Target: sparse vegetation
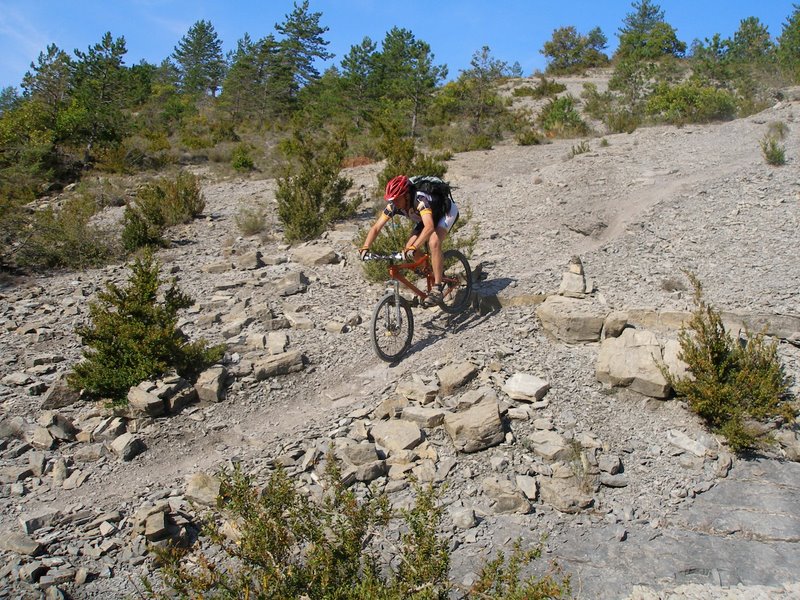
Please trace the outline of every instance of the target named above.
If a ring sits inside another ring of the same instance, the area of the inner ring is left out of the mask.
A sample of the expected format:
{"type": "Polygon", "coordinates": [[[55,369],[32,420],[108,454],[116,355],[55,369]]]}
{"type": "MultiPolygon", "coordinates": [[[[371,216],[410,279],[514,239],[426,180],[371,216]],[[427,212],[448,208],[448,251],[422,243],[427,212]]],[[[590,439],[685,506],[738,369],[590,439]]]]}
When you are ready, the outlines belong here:
{"type": "Polygon", "coordinates": [[[235,218],[236,224],[242,234],[246,236],[251,236],[256,235],[264,231],[266,227],[266,214],[264,209],[245,207],[240,209],[235,218]]]}
{"type": "Polygon", "coordinates": [[[765,160],[769,165],[776,166],[781,166],[786,163],[785,148],[774,135],[768,133],[760,140],[760,146],[765,160]]]}
{"type": "Polygon", "coordinates": [[[539,116],[538,121],[539,125],[547,135],[555,137],[577,137],[588,133],[588,127],[582,119],[576,109],[574,96],[567,95],[549,101],[539,116]]]}
{"type": "Polygon", "coordinates": [[[577,155],[585,153],[590,151],[590,146],[588,142],[584,140],[580,142],[576,145],[572,145],[569,157],[572,158],[577,155]]]}
{"type": "MultiPolygon", "coordinates": [[[[447,579],[450,561],[449,542],[438,535],[443,515],[435,489],[417,487],[415,506],[393,516],[384,494],[370,495],[363,500],[345,486],[334,457],[328,454],[324,476],[325,496],[317,503],[301,493],[281,468],[273,472],[263,489],[255,487],[253,480],[238,470],[222,472],[217,511],[206,527],[205,546],[217,550],[212,553],[175,548],[157,550],[169,593],[155,597],[193,598],[198,597],[284,599],[305,597],[350,599],[381,598],[388,600],[444,600],[455,587],[447,579]],[[398,540],[389,533],[388,523],[399,515],[404,524],[398,540]],[[376,544],[388,547],[388,554],[397,559],[386,565],[376,544]]],[[[521,568],[541,556],[541,549],[524,551],[518,541],[508,562],[502,554],[485,565],[478,580],[465,597],[479,599],[525,598],[530,599],[567,598],[570,591],[569,579],[554,568],[543,576],[520,580],[521,568]]]]}
{"type": "Polygon", "coordinates": [[[788,397],[790,384],[777,354],[777,344],[767,340],[763,334],[753,334],[748,332],[745,339],[735,339],[724,327],[720,313],[705,301],[701,284],[694,274],[686,273],[694,289],[695,310],[686,328],[679,333],[680,350],[678,358],[687,364],[689,376],[676,378],[662,365],[662,372],[678,394],[687,398],[690,409],[703,418],[712,430],[724,436],[733,451],[740,452],[757,447],[766,441],[749,421],[792,420],[796,412],[788,397]]]}
{"type": "Polygon", "coordinates": [[[249,146],[245,144],[239,144],[234,149],[231,156],[231,165],[236,171],[245,172],[251,171],[255,168],[255,164],[251,155],[251,150],[249,146]]]}
{"type": "Polygon", "coordinates": [[[566,90],[566,86],[551,79],[549,80],[542,75],[539,82],[536,87],[524,86],[513,89],[512,96],[519,97],[527,96],[535,98],[545,98],[554,97],[558,94],[566,90]]]}
{"type": "Polygon", "coordinates": [[[180,290],[174,280],[162,291],[166,282],[160,276],[160,268],[148,251],[133,262],[127,286],[123,287],[108,282],[105,290],[98,293],[98,300],[89,304],[90,325],[78,327],[76,331],[85,347],[83,361],[77,364],[67,380],[74,389],[85,390],[91,398],[102,398],[117,404],[125,404],[129,388],[149,378],[161,376],[172,370],[190,379],[221,358],[224,350],[222,346],[210,347],[202,340],[190,343],[176,326],[178,311],[192,306],[192,299],[180,290]]]}

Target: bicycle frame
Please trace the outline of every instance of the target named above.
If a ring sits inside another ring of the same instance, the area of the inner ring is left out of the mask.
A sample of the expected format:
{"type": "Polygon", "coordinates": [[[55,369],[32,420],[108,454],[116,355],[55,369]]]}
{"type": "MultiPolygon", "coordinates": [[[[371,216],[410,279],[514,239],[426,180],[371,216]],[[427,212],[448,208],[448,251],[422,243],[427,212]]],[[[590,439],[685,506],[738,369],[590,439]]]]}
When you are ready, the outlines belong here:
{"type": "Polygon", "coordinates": [[[395,294],[399,295],[399,284],[401,283],[422,300],[426,298],[428,294],[421,290],[404,276],[402,272],[406,270],[413,270],[421,268],[426,268],[426,274],[427,288],[431,288],[435,280],[431,269],[426,267],[429,259],[429,255],[425,254],[412,263],[394,264],[388,265],[388,269],[390,280],[393,284],[395,294]]]}

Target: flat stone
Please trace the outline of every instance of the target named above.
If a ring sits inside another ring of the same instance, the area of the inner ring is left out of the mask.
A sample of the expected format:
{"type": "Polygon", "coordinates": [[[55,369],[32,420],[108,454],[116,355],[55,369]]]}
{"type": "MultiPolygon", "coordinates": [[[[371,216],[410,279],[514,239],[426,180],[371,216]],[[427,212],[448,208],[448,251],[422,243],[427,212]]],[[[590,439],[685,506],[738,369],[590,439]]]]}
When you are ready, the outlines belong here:
{"type": "Polygon", "coordinates": [[[446,411],[439,409],[435,409],[412,405],[403,409],[402,418],[413,422],[424,428],[433,428],[443,424],[446,411]]]}
{"type": "Polygon", "coordinates": [[[534,375],[525,373],[516,373],[507,380],[502,389],[510,398],[527,402],[533,402],[541,400],[550,388],[550,384],[546,381],[534,375]]]}
{"type": "Polygon", "coordinates": [[[186,499],[197,504],[208,506],[216,506],[216,501],[219,494],[220,482],[216,476],[202,472],[198,472],[188,476],[186,480],[186,488],[185,495],[186,499]]]}
{"type": "Polygon", "coordinates": [[[399,395],[411,400],[416,401],[422,404],[427,404],[433,401],[437,396],[439,389],[438,385],[432,384],[427,384],[421,381],[414,379],[399,382],[395,391],[399,395]]]}
{"type": "Polygon", "coordinates": [[[408,450],[412,449],[421,443],[424,439],[424,435],[416,423],[399,419],[394,419],[387,421],[382,421],[374,425],[370,431],[371,435],[377,444],[388,451],[390,454],[401,450],[408,450]]]}
{"type": "Polygon", "coordinates": [[[18,554],[30,556],[35,556],[43,550],[40,544],[23,533],[15,532],[5,532],[0,535],[0,550],[8,551],[18,554]]]}
{"type": "Polygon", "coordinates": [[[588,299],[584,300],[555,295],[549,297],[536,309],[536,313],[542,323],[544,329],[557,339],[567,343],[577,343],[594,342],[599,340],[606,317],[608,313],[608,309],[598,302],[588,299]]]}
{"type": "Polygon", "coordinates": [[[253,366],[256,380],[261,381],[271,377],[301,371],[304,367],[304,362],[302,353],[296,350],[270,356],[260,361],[255,362],[253,366]]]}
{"type": "Polygon", "coordinates": [[[136,436],[132,433],[128,432],[123,434],[115,439],[111,444],[111,449],[124,461],[129,461],[146,450],[146,447],[142,439],[136,436]]]}
{"type": "Polygon", "coordinates": [[[137,386],[135,386],[129,389],[127,396],[130,416],[134,418],[145,417],[155,417],[163,415],[166,411],[166,407],[163,399],[137,386]]]}
{"type": "Polygon", "coordinates": [[[224,393],[227,376],[227,372],[224,366],[213,366],[200,374],[194,386],[199,401],[207,403],[216,403],[221,401],[224,393]]]}
{"type": "Polygon", "coordinates": [[[458,451],[469,453],[476,452],[497,445],[505,440],[505,436],[497,402],[490,400],[485,400],[465,411],[446,414],[444,422],[445,429],[458,451]]]}
{"type": "Polygon", "coordinates": [[[657,365],[662,359],[662,349],[654,333],[646,330],[638,330],[628,327],[618,338],[607,338],[602,342],[596,365],[595,373],[598,380],[612,386],[628,387],[632,390],[644,395],[657,398],[667,398],[672,390],[657,365]]]}
{"type": "Polygon", "coordinates": [[[451,394],[456,389],[463,386],[471,380],[477,375],[478,371],[477,367],[473,364],[468,362],[461,362],[463,363],[452,364],[440,369],[437,374],[440,384],[441,395],[444,396],[451,394]]]}

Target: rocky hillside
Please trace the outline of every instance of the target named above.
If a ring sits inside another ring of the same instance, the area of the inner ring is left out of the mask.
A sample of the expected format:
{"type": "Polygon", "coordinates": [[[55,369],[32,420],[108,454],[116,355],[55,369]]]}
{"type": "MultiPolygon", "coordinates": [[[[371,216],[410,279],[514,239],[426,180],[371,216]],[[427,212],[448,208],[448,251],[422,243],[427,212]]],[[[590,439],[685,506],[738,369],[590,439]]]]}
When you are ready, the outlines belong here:
{"type": "MultiPolygon", "coordinates": [[[[574,140],[529,147],[507,146],[454,156],[448,171],[460,207],[469,208],[480,238],[470,262],[479,272],[474,310],[453,318],[434,310],[415,310],[415,341],[406,359],[388,366],[371,353],[367,323],[384,286],[365,284],[352,240],[356,229],[372,220],[372,206],[309,246],[287,248],[275,235],[243,238],[234,223],[240,207],[264,206],[274,215],[274,182],[254,179],[205,182],[206,217],[171,232],[175,243],[157,257],[197,301],[180,323],[189,336],[227,344],[226,361],[193,386],[174,377],[132,389],[130,410],[120,414],[78,400],[60,382],[82,353],[73,328],[87,319],[88,303],[107,281],[126,282],[126,266],[9,281],[0,290],[0,553],[0,597],[107,598],[134,595],[140,574],[156,578],[147,545],[192,538],[200,512],[214,496],[214,472],[237,463],[262,480],[276,464],[283,464],[309,494],[319,493],[318,476],[326,450],[334,443],[357,490],[369,484],[388,493],[394,506],[406,506],[413,497],[407,480],[445,482],[446,528],[453,552],[452,580],[468,586],[482,562],[520,536],[529,545],[547,535],[545,556],[562,564],[578,598],[705,598],[796,597],[800,592],[800,465],[796,425],[786,424],[775,434],[781,443],[772,454],[739,461],[679,401],[671,398],[652,372],[622,375],[640,343],[624,346],[622,366],[609,367],[608,350],[635,333],[664,356],[691,301],[683,269],[694,271],[731,326],[765,327],[777,340],[787,373],[800,380],[800,265],[796,257],[800,241],[800,102],[793,99],[749,118],[718,125],[650,128],[589,141],[589,151],[571,157],[574,140]],[[788,124],[786,167],[766,166],[758,143],[772,120],[788,124]],[[585,272],[578,280],[564,275],[573,256],[579,256],[585,272]]],[[[379,164],[352,169],[355,190],[373,196],[379,164]]]]}

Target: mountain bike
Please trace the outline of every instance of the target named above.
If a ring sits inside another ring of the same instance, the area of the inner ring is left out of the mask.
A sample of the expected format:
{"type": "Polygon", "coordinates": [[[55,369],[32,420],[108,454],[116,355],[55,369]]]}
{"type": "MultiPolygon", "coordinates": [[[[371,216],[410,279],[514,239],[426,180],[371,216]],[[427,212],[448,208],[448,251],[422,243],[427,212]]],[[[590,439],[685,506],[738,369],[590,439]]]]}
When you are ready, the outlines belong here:
{"type": "MultiPolygon", "coordinates": [[[[414,262],[394,264],[404,260],[403,254],[399,252],[386,255],[367,253],[363,260],[376,260],[387,261],[389,277],[387,292],[380,300],[373,311],[370,332],[373,348],[379,358],[387,362],[392,362],[400,358],[410,347],[414,331],[412,307],[421,304],[432,290],[435,280],[429,254],[424,254],[414,262]],[[426,291],[422,290],[404,276],[403,271],[412,271],[425,281],[426,291]],[[411,303],[399,293],[401,284],[415,295],[411,303]]],[[[443,298],[439,306],[445,313],[456,314],[462,312],[471,303],[472,275],[470,266],[466,258],[460,251],[452,249],[444,252],[443,298]]]]}

